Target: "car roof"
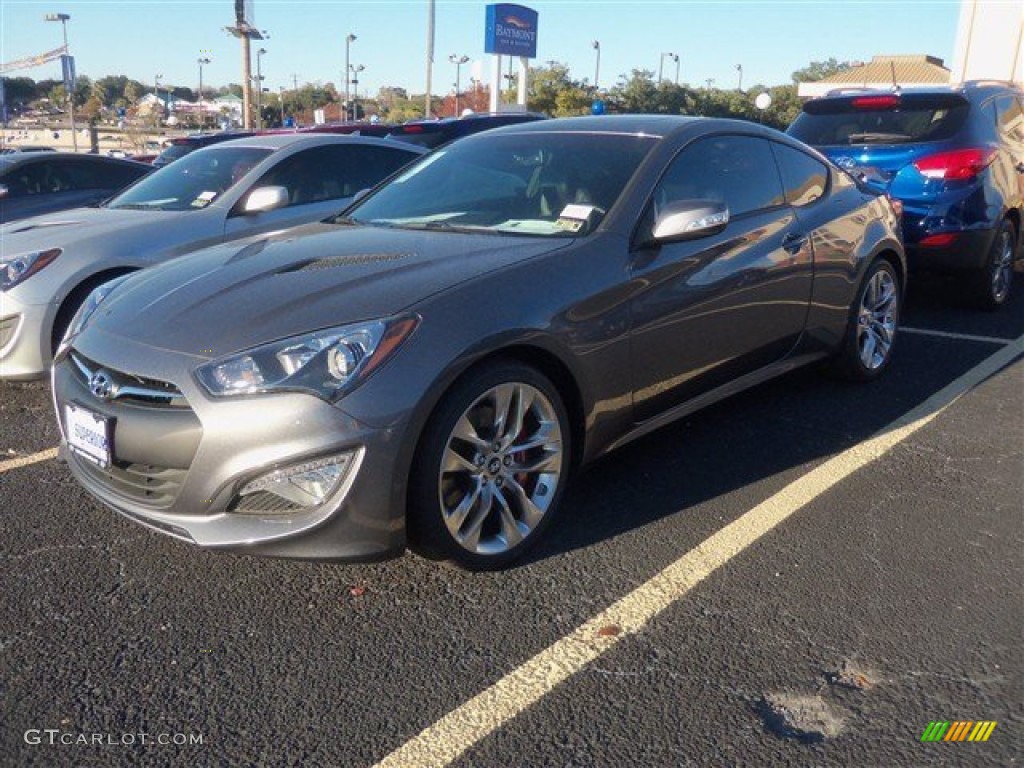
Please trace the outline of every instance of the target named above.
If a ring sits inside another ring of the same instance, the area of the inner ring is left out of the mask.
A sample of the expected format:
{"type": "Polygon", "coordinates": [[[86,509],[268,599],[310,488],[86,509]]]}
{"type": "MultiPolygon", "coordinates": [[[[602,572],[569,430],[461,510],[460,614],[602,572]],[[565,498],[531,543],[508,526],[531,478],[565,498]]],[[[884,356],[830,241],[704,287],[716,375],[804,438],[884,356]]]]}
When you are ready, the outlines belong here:
{"type": "Polygon", "coordinates": [[[0,168],[10,168],[20,165],[42,163],[49,163],[60,160],[74,158],[78,159],[85,158],[87,162],[93,162],[104,163],[112,165],[145,167],[147,165],[133,160],[86,153],[79,153],[61,151],[57,152],[44,152],[14,153],[0,156],[0,168]]]}
{"type": "MultiPolygon", "coordinates": [[[[372,145],[405,149],[409,149],[411,145],[389,139],[351,134],[307,133],[293,133],[291,134],[274,134],[256,135],[213,144],[196,151],[215,150],[226,147],[246,147],[270,149],[275,151],[296,145],[313,146],[319,145],[342,144],[372,145]]],[[[414,147],[414,151],[420,149],[414,147]]]]}
{"type": "Polygon", "coordinates": [[[562,132],[629,134],[663,137],[681,128],[714,119],[668,115],[604,115],[561,118],[520,123],[488,130],[487,134],[562,132]]]}

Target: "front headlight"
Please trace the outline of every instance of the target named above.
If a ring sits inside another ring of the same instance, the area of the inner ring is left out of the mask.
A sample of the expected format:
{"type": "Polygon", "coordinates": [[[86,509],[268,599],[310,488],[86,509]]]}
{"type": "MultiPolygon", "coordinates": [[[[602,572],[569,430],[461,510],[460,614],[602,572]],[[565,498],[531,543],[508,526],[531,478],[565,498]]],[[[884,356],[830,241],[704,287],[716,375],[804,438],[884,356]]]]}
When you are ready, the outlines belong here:
{"type": "Polygon", "coordinates": [[[54,248],[46,250],[22,254],[3,259],[0,263],[0,290],[6,291],[35,274],[52,262],[62,253],[62,248],[54,248]]]}
{"type": "Polygon", "coordinates": [[[336,399],[353,388],[387,360],[418,326],[419,317],[405,316],[388,320],[380,320],[328,329],[271,343],[205,364],[196,370],[196,377],[208,392],[215,396],[245,395],[277,391],[305,391],[329,401],[336,399]]]}

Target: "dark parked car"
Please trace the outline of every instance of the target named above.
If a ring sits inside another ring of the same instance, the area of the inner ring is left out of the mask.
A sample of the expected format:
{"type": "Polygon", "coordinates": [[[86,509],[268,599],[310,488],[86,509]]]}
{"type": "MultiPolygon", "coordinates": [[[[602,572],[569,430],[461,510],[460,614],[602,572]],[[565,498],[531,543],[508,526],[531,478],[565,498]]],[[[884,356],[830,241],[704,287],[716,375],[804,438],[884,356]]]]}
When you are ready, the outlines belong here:
{"type": "Polygon", "coordinates": [[[0,223],[52,212],[99,203],[153,170],[151,166],[131,161],[95,155],[55,152],[19,152],[0,156],[0,223]]]}
{"type": "Polygon", "coordinates": [[[911,268],[964,274],[963,288],[975,303],[991,310],[1004,304],[1010,292],[1015,260],[1022,259],[1022,214],[1024,210],[1024,93],[1013,85],[988,82],[971,82],[955,88],[910,89],[899,92],[862,92],[809,100],[787,133],[819,149],[837,164],[862,178],[866,184],[903,202],[903,233],[911,268]]]}
{"type": "Polygon", "coordinates": [[[247,131],[225,131],[221,132],[198,133],[169,140],[169,145],[152,160],[152,166],[158,168],[184,156],[197,149],[226,141],[253,136],[255,132],[247,131]]]}
{"type": "Polygon", "coordinates": [[[413,164],[333,220],[208,249],[105,286],[89,298],[66,336],[54,368],[53,384],[64,453],[77,480],[108,506],[163,533],[208,547],[288,557],[354,559],[394,555],[410,542],[419,552],[474,568],[502,567],[524,553],[551,523],[573,470],[670,421],[803,364],[828,358],[851,379],[872,380],[889,366],[906,274],[897,216],[887,198],[867,192],[804,145],[770,129],[744,122],[661,116],[619,116],[555,120],[509,127],[466,138],[413,164]]]}
{"type": "Polygon", "coordinates": [[[499,114],[473,114],[462,117],[414,121],[397,126],[393,126],[387,134],[390,138],[432,149],[462,137],[499,127],[537,121],[547,118],[543,115],[528,113],[501,113],[499,114]]]}

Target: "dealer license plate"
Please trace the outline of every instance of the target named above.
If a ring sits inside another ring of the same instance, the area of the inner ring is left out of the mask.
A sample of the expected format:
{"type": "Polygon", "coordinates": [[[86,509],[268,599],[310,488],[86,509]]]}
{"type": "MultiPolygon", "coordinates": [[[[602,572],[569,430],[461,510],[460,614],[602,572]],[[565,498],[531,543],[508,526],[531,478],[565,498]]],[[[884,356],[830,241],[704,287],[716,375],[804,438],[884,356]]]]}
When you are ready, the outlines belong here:
{"type": "Polygon", "coordinates": [[[111,420],[79,406],[67,403],[65,407],[66,419],[66,431],[69,447],[79,455],[105,468],[110,465],[111,457],[111,420]]]}

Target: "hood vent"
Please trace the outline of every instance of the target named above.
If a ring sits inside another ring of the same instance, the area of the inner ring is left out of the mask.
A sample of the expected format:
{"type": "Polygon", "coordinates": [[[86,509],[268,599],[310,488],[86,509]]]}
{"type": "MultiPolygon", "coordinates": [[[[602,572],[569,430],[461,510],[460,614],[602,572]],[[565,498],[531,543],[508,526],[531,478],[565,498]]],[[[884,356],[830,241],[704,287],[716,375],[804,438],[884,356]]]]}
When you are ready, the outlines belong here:
{"type": "Polygon", "coordinates": [[[279,274],[302,271],[315,271],[350,266],[358,266],[377,263],[398,261],[410,257],[412,253],[381,253],[377,254],[358,254],[323,258],[306,261],[281,271],[279,274]]]}

